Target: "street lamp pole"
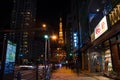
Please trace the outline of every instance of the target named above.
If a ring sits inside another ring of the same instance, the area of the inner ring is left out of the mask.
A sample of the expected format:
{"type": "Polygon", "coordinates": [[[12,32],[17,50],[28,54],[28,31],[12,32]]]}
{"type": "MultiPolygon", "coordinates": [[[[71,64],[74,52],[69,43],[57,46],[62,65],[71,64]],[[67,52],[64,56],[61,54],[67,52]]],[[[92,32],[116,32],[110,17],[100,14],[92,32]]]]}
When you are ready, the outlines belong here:
{"type": "Polygon", "coordinates": [[[50,63],[50,61],[51,52],[50,43],[50,39],[48,39],[48,67],[50,63]]]}
{"type": "Polygon", "coordinates": [[[44,61],[45,65],[45,70],[46,70],[47,58],[48,46],[48,35],[46,35],[44,36],[45,40],[45,52],[44,56],[45,62],[44,61]]]}
{"type": "Polygon", "coordinates": [[[45,70],[46,70],[47,58],[47,49],[48,41],[49,40],[45,39],[45,55],[44,53],[45,59],[45,70]]]}

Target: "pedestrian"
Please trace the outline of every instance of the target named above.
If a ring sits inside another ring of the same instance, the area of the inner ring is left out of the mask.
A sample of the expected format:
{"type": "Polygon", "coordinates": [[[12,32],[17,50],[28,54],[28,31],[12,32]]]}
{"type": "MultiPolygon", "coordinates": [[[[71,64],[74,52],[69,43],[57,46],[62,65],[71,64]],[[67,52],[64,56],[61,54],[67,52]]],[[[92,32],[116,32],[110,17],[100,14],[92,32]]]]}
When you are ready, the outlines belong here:
{"type": "Polygon", "coordinates": [[[100,65],[99,60],[96,60],[96,72],[100,72],[100,65]]]}
{"type": "Polygon", "coordinates": [[[105,58],[105,72],[109,71],[108,70],[108,64],[109,62],[107,58],[105,58]]]}
{"type": "Polygon", "coordinates": [[[21,80],[21,75],[20,70],[17,74],[17,80],[21,80]]]}

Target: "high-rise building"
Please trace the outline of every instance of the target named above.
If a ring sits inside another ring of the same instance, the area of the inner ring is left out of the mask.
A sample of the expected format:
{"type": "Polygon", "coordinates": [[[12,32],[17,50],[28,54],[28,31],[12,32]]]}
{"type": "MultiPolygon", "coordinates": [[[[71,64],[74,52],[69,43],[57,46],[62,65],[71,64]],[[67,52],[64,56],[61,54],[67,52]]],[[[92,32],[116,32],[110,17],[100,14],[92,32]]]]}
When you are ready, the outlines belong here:
{"type": "Polygon", "coordinates": [[[70,52],[71,54],[74,48],[73,43],[73,32],[72,21],[72,17],[70,13],[68,16],[67,14],[67,19],[65,31],[65,45],[67,46],[67,50],[66,50],[68,57],[70,52]]]}
{"type": "Polygon", "coordinates": [[[28,30],[35,27],[35,23],[36,19],[35,20],[36,16],[36,0],[12,0],[14,1],[13,12],[12,10],[11,28],[17,30],[18,30],[18,32],[12,33],[10,33],[11,37],[16,41],[17,45],[17,51],[18,55],[16,56],[20,57],[24,57],[25,59],[25,56],[28,56],[26,55],[31,54],[32,50],[31,48],[32,44],[32,41],[34,33],[35,32],[31,31],[28,30]],[[15,37],[12,37],[13,36],[15,37]]]}

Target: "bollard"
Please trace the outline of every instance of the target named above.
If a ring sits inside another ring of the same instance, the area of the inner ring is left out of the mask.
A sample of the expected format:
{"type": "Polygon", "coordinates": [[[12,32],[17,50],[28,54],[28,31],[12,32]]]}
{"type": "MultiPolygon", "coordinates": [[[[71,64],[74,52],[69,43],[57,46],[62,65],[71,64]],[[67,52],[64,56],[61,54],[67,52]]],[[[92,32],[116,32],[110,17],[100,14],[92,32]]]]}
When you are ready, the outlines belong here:
{"type": "Polygon", "coordinates": [[[21,73],[19,71],[17,74],[17,80],[21,80],[21,73]]]}

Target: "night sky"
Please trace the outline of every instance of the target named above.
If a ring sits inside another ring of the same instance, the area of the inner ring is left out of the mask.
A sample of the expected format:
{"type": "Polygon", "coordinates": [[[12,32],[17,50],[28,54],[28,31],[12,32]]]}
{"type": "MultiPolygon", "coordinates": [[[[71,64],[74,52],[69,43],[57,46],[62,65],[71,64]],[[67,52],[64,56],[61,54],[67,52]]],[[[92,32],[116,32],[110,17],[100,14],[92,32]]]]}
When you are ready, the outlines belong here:
{"type": "MultiPolygon", "coordinates": [[[[66,16],[66,15],[69,10],[67,8],[69,5],[70,0],[37,0],[37,9],[36,14],[37,22],[41,22],[39,23],[43,22],[54,27],[60,26],[59,25],[59,17],[62,16],[63,18],[63,25],[65,24],[66,16]]],[[[11,12],[13,8],[13,3],[12,1],[14,0],[1,0],[0,3],[0,28],[1,26],[4,27],[2,26],[6,27],[10,26],[11,14],[11,12]]]]}
{"type": "Polygon", "coordinates": [[[55,29],[56,27],[56,29],[59,28],[59,21],[60,15],[63,19],[63,26],[65,26],[65,24],[66,16],[69,10],[68,8],[70,4],[70,0],[38,0],[37,16],[37,17],[40,21],[41,22],[42,21],[50,25],[55,29]]]}
{"type": "Polygon", "coordinates": [[[8,28],[10,24],[11,12],[13,7],[12,3],[13,5],[12,0],[1,0],[0,3],[0,28],[3,27],[5,28],[6,26],[8,28]]]}
{"type": "MultiPolygon", "coordinates": [[[[63,20],[63,26],[65,25],[66,15],[69,10],[67,8],[69,5],[70,0],[38,0],[37,5],[37,10],[36,14],[37,22],[39,23],[43,22],[47,24],[48,25],[50,25],[51,29],[53,29],[55,32],[57,28],[58,31],[59,25],[59,17],[62,16],[63,20]]],[[[13,0],[0,0],[0,30],[5,29],[9,29],[10,27],[10,23],[11,17],[12,13],[11,15],[13,8],[13,0]]],[[[0,47],[2,46],[1,44],[0,47]]],[[[1,38],[0,40],[2,40],[1,38]]]]}

